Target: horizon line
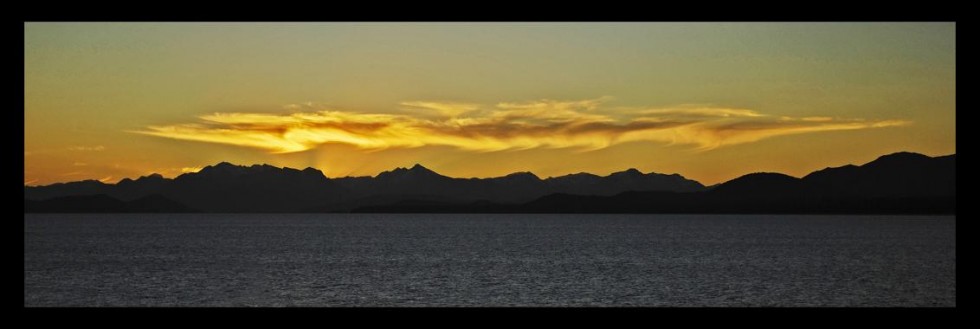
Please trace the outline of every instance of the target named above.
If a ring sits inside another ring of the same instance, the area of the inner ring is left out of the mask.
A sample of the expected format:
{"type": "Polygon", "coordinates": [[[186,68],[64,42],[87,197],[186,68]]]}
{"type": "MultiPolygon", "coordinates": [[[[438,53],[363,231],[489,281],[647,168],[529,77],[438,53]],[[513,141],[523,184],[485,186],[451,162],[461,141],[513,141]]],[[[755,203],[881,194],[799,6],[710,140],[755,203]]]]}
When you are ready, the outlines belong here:
{"type": "MultiPolygon", "coordinates": [[[[694,181],[706,187],[717,185],[748,175],[762,173],[776,173],[800,179],[807,175],[797,176],[775,171],[758,171],[746,173],[712,184],[707,184],[679,173],[665,173],[653,171],[644,172],[634,167],[612,172],[605,175],[582,171],[543,178],[539,175],[529,170],[511,172],[500,176],[472,177],[454,177],[444,175],[416,161],[413,166],[403,167],[399,166],[391,169],[382,171],[374,175],[329,177],[319,168],[308,166],[302,169],[284,166],[280,167],[266,163],[246,165],[232,163],[228,161],[221,161],[212,165],[205,166],[193,171],[187,171],[169,178],[162,174],[154,172],[134,178],[126,177],[120,179],[114,183],[108,183],[100,179],[93,178],[70,181],[55,182],[43,185],[29,185],[25,182],[24,187],[40,187],[79,182],[94,181],[109,185],[116,185],[127,179],[134,181],[140,178],[157,175],[163,178],[172,180],[184,175],[198,173],[203,169],[224,164],[245,168],[259,166],[267,166],[279,169],[290,169],[300,171],[308,169],[314,169],[328,179],[361,178],[376,178],[384,173],[392,172],[399,169],[408,170],[418,166],[444,177],[455,179],[485,179],[502,178],[516,174],[527,173],[532,175],[540,180],[544,180],[580,174],[588,174],[600,177],[606,177],[619,173],[635,170],[644,175],[652,174],[667,175],[678,175],[685,179],[694,181]]],[[[897,151],[877,156],[872,160],[859,165],[851,163],[835,166],[829,166],[808,173],[830,168],[836,168],[851,165],[861,166],[886,156],[904,153],[916,154],[934,158],[957,155],[955,152],[943,155],[929,155],[924,153],[908,151],[897,151]]]]}

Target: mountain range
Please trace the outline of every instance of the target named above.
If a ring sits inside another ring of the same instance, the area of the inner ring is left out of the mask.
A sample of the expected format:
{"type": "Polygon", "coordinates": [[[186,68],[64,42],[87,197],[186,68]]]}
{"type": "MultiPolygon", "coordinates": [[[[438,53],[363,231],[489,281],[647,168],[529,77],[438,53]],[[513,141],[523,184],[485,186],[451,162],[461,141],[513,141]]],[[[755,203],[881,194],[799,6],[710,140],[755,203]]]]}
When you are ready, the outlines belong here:
{"type": "Polygon", "coordinates": [[[108,184],[93,180],[38,186],[25,186],[25,212],[490,212],[689,213],[951,213],[955,211],[955,155],[931,157],[915,153],[902,152],[883,156],[862,166],[850,165],[820,170],[799,178],[777,173],[753,173],[710,187],[677,174],[643,173],[633,168],[605,176],[581,173],[543,179],[527,171],[491,178],[453,178],[439,174],[420,165],[383,172],[373,177],[328,178],[319,170],[310,167],[302,170],[264,165],[240,166],[224,162],[170,179],[155,174],[108,184]]]}

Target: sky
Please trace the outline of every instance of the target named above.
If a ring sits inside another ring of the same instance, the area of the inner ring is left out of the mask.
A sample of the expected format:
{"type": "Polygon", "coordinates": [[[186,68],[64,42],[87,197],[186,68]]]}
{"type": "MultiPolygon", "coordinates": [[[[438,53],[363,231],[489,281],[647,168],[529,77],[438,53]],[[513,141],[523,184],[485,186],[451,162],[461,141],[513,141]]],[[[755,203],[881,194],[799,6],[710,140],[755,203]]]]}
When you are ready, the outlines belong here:
{"type": "Polygon", "coordinates": [[[261,164],[322,170],[328,177],[367,176],[418,163],[450,177],[494,177],[527,170],[543,178],[581,172],[603,175],[632,168],[645,172],[677,173],[709,185],[754,172],[781,172],[798,177],[826,167],[865,163],[890,152],[911,151],[933,156],[955,154],[955,23],[49,23],[29,22],[24,24],[24,132],[25,186],[91,179],[109,182],[156,173],[172,177],[224,161],[242,165],[261,164]]]}

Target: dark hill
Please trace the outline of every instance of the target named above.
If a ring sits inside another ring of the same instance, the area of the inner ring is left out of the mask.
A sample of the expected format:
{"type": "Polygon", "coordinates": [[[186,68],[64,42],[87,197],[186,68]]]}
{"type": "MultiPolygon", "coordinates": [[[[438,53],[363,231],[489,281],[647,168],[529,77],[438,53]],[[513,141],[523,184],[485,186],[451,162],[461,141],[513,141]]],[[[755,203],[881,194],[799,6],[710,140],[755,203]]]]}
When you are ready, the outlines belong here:
{"type": "Polygon", "coordinates": [[[883,156],[862,166],[848,166],[829,168],[811,173],[802,179],[806,187],[806,193],[817,196],[866,197],[902,197],[933,196],[948,197],[955,196],[955,155],[951,155],[933,158],[915,153],[902,152],[883,156]]]}
{"type": "Polygon", "coordinates": [[[152,195],[130,201],[122,201],[103,194],[96,195],[85,195],[60,197],[41,201],[25,200],[25,212],[32,213],[172,213],[195,212],[197,211],[179,203],[159,195],[152,195]]]}
{"type": "MultiPolygon", "coordinates": [[[[548,213],[758,213],[893,214],[950,214],[955,212],[955,155],[934,158],[915,153],[898,153],[884,156],[861,166],[848,166],[826,169],[812,173],[801,179],[778,173],[753,173],[713,186],[710,190],[696,192],[634,191],[614,195],[554,193],[520,205],[443,206],[415,204],[410,207],[397,204],[359,209],[355,211],[388,212],[485,212],[548,213]]],[[[586,182],[592,186],[598,185],[598,176],[587,174],[560,176],[559,181],[571,180],[586,182]]],[[[625,177],[638,177],[637,172],[627,171],[610,176],[625,177]]]]}
{"type": "Polygon", "coordinates": [[[154,174],[109,185],[94,180],[38,186],[25,186],[25,212],[174,212],[194,210],[209,212],[344,212],[348,211],[505,212],[773,213],[950,213],[955,211],[955,155],[932,157],[914,153],[903,152],[883,156],[861,166],[851,165],[821,170],[799,178],[777,173],[752,173],[708,188],[677,174],[643,173],[633,168],[604,176],[582,173],[542,179],[530,172],[520,172],[494,178],[454,178],[442,175],[419,164],[380,173],[375,177],[349,177],[330,179],[317,169],[307,168],[302,170],[264,165],[241,166],[224,162],[170,179],[154,174]]]}
{"type": "Polygon", "coordinates": [[[174,179],[172,183],[161,189],[160,194],[193,208],[211,212],[292,212],[301,211],[319,203],[340,198],[345,189],[330,181],[318,170],[311,168],[300,170],[289,168],[279,168],[267,165],[239,166],[223,163],[213,166],[209,166],[196,173],[183,174],[174,179]]]}
{"type": "Polygon", "coordinates": [[[755,197],[770,196],[777,196],[781,195],[799,193],[802,184],[800,179],[780,173],[752,173],[737,178],[721,184],[712,189],[709,193],[716,195],[722,195],[732,197],[740,197],[751,196],[755,197]]]}

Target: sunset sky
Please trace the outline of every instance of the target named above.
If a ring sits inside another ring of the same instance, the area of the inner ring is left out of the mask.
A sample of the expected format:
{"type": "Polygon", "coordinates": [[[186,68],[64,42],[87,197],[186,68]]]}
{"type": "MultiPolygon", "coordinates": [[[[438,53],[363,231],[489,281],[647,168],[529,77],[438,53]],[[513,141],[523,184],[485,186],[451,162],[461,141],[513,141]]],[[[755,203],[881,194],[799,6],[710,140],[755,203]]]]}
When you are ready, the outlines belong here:
{"type": "Polygon", "coordinates": [[[528,170],[543,178],[581,172],[603,175],[633,167],[644,172],[678,173],[708,185],[753,172],[772,171],[798,176],[830,166],[865,163],[890,152],[911,151],[934,156],[955,153],[955,23],[25,23],[25,186],[96,178],[108,183],[158,172],[168,178],[220,162],[320,168],[328,177],[363,176],[418,163],[451,177],[492,177],[528,170]]]}

